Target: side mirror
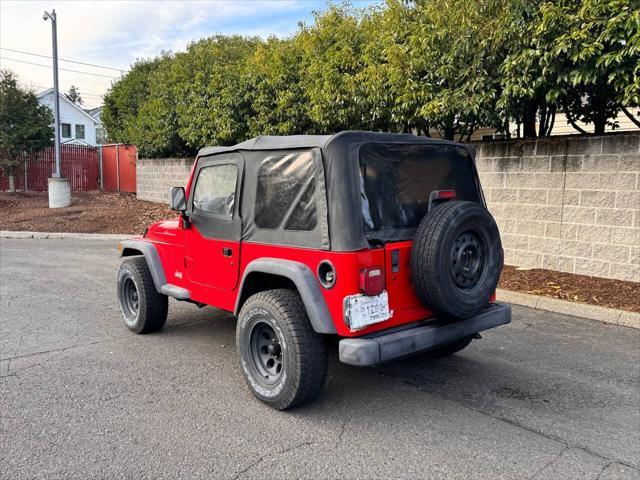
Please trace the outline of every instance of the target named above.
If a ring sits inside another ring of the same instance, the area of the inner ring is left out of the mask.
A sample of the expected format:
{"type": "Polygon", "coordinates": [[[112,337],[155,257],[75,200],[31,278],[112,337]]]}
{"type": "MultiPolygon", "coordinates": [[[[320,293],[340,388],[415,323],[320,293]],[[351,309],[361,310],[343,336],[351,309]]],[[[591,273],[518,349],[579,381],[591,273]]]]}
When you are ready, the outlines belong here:
{"type": "Polygon", "coordinates": [[[172,187],[170,191],[170,200],[169,205],[172,210],[177,211],[184,213],[186,211],[187,207],[185,191],[183,187],[172,187]]]}

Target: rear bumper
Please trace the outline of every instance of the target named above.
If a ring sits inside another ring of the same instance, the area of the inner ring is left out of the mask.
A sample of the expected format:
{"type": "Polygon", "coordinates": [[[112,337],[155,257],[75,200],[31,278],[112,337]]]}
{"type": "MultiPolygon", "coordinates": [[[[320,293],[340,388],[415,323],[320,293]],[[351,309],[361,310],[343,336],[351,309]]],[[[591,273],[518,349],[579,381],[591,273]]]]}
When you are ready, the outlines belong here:
{"type": "Polygon", "coordinates": [[[378,332],[372,335],[356,338],[346,338],[339,341],[339,357],[341,362],[357,366],[369,366],[379,364],[439,347],[476,333],[509,323],[511,319],[511,308],[509,304],[494,303],[477,316],[468,319],[452,322],[447,322],[435,320],[399,330],[378,332]]]}

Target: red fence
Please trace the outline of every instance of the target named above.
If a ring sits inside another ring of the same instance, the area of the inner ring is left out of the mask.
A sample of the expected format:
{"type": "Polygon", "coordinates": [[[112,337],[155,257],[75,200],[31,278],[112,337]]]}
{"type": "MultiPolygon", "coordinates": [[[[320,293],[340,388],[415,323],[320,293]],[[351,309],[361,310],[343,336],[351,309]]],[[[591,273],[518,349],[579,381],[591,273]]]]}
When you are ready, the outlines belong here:
{"type": "Polygon", "coordinates": [[[136,192],[136,172],[137,146],[130,144],[115,144],[111,145],[102,145],[103,173],[103,187],[105,190],[112,191],[136,192]]]}
{"type": "MultiPolygon", "coordinates": [[[[61,164],[62,176],[70,179],[72,191],[80,191],[97,190],[99,186],[100,171],[99,166],[99,148],[71,145],[62,145],[61,150],[61,164]]],[[[48,181],[55,169],[55,151],[52,147],[36,152],[25,152],[22,157],[22,161],[15,178],[15,186],[17,190],[40,191],[48,191],[48,181]]],[[[8,178],[0,170],[0,190],[9,190],[8,178]]]]}

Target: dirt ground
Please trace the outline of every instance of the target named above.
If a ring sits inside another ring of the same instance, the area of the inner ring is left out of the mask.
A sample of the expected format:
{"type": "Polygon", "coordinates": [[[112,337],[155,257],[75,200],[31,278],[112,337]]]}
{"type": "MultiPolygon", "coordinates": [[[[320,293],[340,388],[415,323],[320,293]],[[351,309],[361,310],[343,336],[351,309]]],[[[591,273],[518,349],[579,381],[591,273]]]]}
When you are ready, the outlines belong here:
{"type": "Polygon", "coordinates": [[[499,284],[499,288],[546,296],[561,299],[637,312],[640,312],[640,283],[586,276],[541,269],[519,270],[512,266],[505,266],[499,284]]]}
{"type": "MultiPolygon", "coordinates": [[[[150,223],[162,219],[173,218],[177,215],[165,205],[139,200],[133,194],[98,192],[73,192],[71,207],[61,209],[49,209],[47,193],[15,193],[0,192],[0,230],[95,233],[141,234],[150,223]]],[[[539,269],[519,270],[511,266],[505,266],[499,284],[500,288],[585,303],[640,312],[640,283],[628,282],[539,269]]]]}
{"type": "Polygon", "coordinates": [[[56,209],[48,209],[48,197],[46,192],[12,193],[0,192],[0,230],[92,233],[141,234],[150,223],[163,219],[172,218],[176,216],[166,205],[138,200],[134,194],[103,192],[73,192],[71,207],[56,209]]]}

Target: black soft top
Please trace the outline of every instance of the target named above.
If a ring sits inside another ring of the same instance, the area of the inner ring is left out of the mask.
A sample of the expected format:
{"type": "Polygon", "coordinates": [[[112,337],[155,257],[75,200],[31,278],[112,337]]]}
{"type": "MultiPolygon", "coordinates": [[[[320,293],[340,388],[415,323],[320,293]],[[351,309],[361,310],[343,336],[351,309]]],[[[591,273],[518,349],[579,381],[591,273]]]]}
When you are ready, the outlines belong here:
{"type": "Polygon", "coordinates": [[[198,152],[198,156],[205,156],[222,153],[237,151],[281,150],[307,148],[315,148],[328,149],[335,146],[343,146],[347,144],[380,143],[408,143],[431,144],[451,144],[460,146],[461,144],[445,140],[402,133],[388,133],[364,131],[345,131],[330,135],[302,135],[274,136],[270,135],[258,136],[232,146],[214,146],[204,147],[198,152]]]}
{"type": "Polygon", "coordinates": [[[445,140],[406,134],[385,133],[361,131],[346,131],[331,135],[259,136],[232,146],[214,146],[202,148],[197,156],[201,158],[240,152],[245,160],[245,173],[250,186],[243,193],[243,239],[251,241],[344,251],[352,251],[367,248],[369,244],[365,234],[362,216],[361,187],[358,164],[360,147],[367,144],[406,144],[449,145],[467,150],[473,159],[473,151],[466,145],[445,140]],[[271,232],[256,228],[254,220],[255,178],[259,164],[267,157],[292,151],[307,149],[318,152],[320,170],[315,170],[314,175],[319,179],[318,198],[320,221],[316,233],[293,238],[291,233],[271,232]]]}

